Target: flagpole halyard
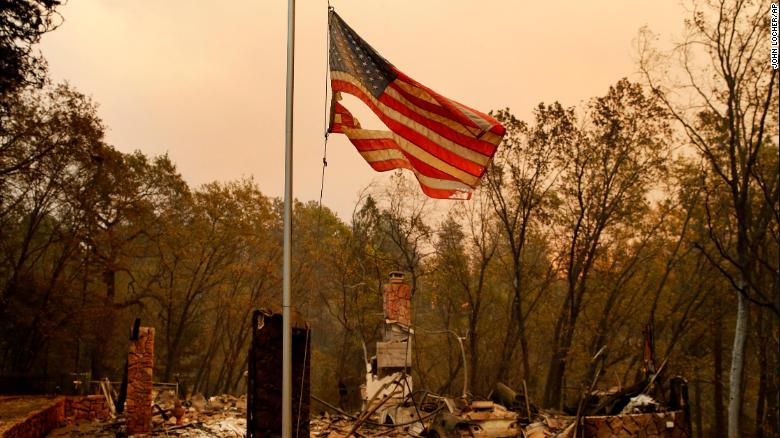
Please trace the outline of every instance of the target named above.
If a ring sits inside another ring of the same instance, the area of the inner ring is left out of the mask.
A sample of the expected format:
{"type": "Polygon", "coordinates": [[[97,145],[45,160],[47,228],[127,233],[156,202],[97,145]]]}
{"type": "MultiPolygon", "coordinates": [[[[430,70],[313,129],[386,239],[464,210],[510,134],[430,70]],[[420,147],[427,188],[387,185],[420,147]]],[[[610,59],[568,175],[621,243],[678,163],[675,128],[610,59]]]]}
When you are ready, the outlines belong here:
{"type": "Polygon", "coordinates": [[[285,155],[284,225],[283,276],[283,297],[282,301],[283,323],[283,355],[282,410],[282,438],[291,438],[292,433],[292,401],[291,334],[291,257],[293,184],[293,143],[294,65],[295,29],[295,0],[288,0],[287,64],[286,77],[285,155]]]}

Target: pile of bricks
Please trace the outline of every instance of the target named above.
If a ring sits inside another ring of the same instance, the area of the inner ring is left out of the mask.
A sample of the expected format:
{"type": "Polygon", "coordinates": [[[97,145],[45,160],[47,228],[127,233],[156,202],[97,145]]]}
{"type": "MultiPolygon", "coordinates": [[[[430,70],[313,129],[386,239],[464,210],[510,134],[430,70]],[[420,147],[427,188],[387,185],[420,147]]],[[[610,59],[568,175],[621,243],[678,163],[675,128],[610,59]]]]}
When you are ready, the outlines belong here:
{"type": "Polygon", "coordinates": [[[105,397],[102,395],[90,395],[81,397],[67,397],[65,400],[64,414],[68,419],[77,421],[82,420],[105,420],[110,418],[110,414],[105,397]]]}
{"type": "Polygon", "coordinates": [[[623,438],[636,437],[640,436],[650,438],[690,438],[689,428],[685,419],[685,414],[679,410],[672,412],[652,413],[609,416],[591,416],[582,418],[584,436],[590,438],[608,438],[612,437],[623,438]]]}

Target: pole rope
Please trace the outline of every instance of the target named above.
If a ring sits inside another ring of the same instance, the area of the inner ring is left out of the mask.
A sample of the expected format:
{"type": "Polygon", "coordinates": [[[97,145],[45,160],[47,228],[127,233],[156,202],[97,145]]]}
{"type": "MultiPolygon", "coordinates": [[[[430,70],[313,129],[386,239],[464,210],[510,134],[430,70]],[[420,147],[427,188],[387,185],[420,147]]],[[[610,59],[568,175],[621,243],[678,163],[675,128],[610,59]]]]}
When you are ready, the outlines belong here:
{"type": "MultiPolygon", "coordinates": [[[[328,114],[329,59],[330,55],[329,48],[330,48],[329,27],[330,24],[329,13],[332,8],[328,0],[326,14],[327,18],[326,27],[326,43],[324,99],[324,110],[323,114],[324,124],[323,149],[320,193],[319,195],[315,235],[318,240],[320,239],[320,229],[322,214],[322,202],[324,190],[325,177],[325,173],[327,165],[327,149],[329,121],[328,114]]],[[[307,327],[306,331],[304,356],[302,368],[301,383],[299,397],[295,437],[299,438],[302,405],[305,381],[306,369],[306,362],[309,352],[309,336],[312,328],[307,327]]],[[[307,308],[311,306],[311,294],[307,294],[307,308]]]]}
{"type": "MultiPolygon", "coordinates": [[[[323,113],[324,125],[324,134],[321,179],[321,187],[318,206],[321,211],[322,201],[324,191],[325,173],[327,165],[327,146],[329,134],[328,99],[329,78],[330,40],[330,31],[329,33],[330,18],[329,14],[332,9],[329,0],[327,1],[327,12],[326,39],[325,37],[326,45],[325,71],[324,98],[324,109],[323,113]]],[[[318,218],[320,217],[318,211],[318,218]]]]}
{"type": "MultiPolygon", "coordinates": [[[[329,47],[330,43],[329,38],[329,12],[332,9],[328,0],[326,14],[327,18],[326,27],[326,43],[324,101],[324,110],[323,114],[324,124],[323,149],[321,177],[321,185],[318,203],[317,218],[315,234],[318,241],[320,238],[320,230],[322,214],[322,202],[324,190],[325,177],[325,173],[327,165],[327,147],[329,122],[328,115],[328,100],[329,56],[330,56],[329,47]]],[[[302,373],[298,407],[296,433],[296,438],[298,438],[300,430],[301,410],[304,390],[306,369],[306,360],[308,355],[309,337],[311,328],[307,326],[304,355],[304,362],[302,366],[302,373]]],[[[307,307],[311,306],[311,294],[307,294],[307,307]]]]}
{"type": "MultiPolygon", "coordinates": [[[[318,203],[317,216],[317,220],[314,235],[318,241],[321,237],[320,233],[322,214],[322,202],[324,191],[325,176],[326,168],[328,164],[327,159],[327,148],[329,133],[329,113],[328,115],[329,105],[328,99],[329,83],[330,35],[330,12],[332,8],[328,0],[327,5],[327,12],[326,39],[326,44],[324,96],[324,106],[323,117],[324,121],[323,150],[321,176],[321,185],[318,203]]],[[[310,295],[307,300],[310,305],[310,295]]]]}
{"type": "Polygon", "coordinates": [[[306,370],[307,370],[306,364],[308,356],[309,344],[309,336],[311,329],[306,323],[306,331],[304,351],[304,355],[301,374],[301,381],[299,397],[297,414],[296,431],[296,438],[299,438],[302,405],[304,393],[305,385],[306,370]]]}

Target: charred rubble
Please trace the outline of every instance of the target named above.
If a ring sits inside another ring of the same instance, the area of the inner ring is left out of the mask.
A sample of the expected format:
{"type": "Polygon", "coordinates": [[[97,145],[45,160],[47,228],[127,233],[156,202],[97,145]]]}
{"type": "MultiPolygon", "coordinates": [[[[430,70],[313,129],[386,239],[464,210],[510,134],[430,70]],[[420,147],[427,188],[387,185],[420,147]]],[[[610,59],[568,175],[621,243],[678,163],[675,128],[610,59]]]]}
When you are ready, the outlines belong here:
{"type": "Polygon", "coordinates": [[[629,387],[597,391],[603,358],[601,352],[593,358],[593,378],[576,405],[560,412],[538,408],[529,397],[525,382],[519,391],[499,382],[486,400],[474,399],[464,387],[461,397],[449,397],[414,388],[411,373],[411,352],[414,333],[412,322],[410,286],[404,282],[402,273],[393,272],[383,290],[384,331],[382,340],[376,343],[376,356],[367,360],[365,383],[361,386],[362,410],[355,414],[347,413],[312,395],[312,400],[331,412],[311,419],[311,436],[336,438],[351,436],[419,436],[440,438],[449,437],[525,437],[529,438],[560,437],[689,437],[691,429],[686,380],[678,376],[663,382],[664,363],[656,370],[651,327],[646,330],[643,357],[643,378],[629,387]]]}
{"type": "MultiPolygon", "coordinates": [[[[584,384],[577,404],[558,411],[539,408],[529,395],[524,381],[518,389],[499,382],[485,400],[472,397],[465,384],[460,396],[436,394],[415,386],[412,375],[412,351],[415,332],[412,319],[411,290],[402,273],[393,272],[383,288],[384,328],[381,339],[376,342],[376,355],[365,360],[365,382],[361,387],[362,406],[359,413],[346,412],[310,393],[310,327],[298,314],[294,317],[292,344],[294,387],[293,401],[294,435],[323,438],[360,437],[510,437],[543,438],[661,437],[686,438],[692,436],[686,382],[680,375],[665,379],[665,362],[656,365],[651,326],[645,329],[640,378],[633,385],[605,390],[598,389],[605,355],[602,350],[592,358],[590,381],[584,384]],[[322,414],[310,415],[310,407],[317,405],[322,414]]],[[[130,345],[124,378],[119,385],[106,381],[95,382],[96,394],[87,396],[30,398],[0,397],[0,413],[15,411],[14,415],[0,416],[0,438],[88,436],[275,437],[281,435],[281,356],[282,320],[278,312],[258,309],[253,316],[247,376],[248,394],[239,396],[224,395],[207,398],[200,394],[187,395],[175,384],[154,382],[154,328],[141,326],[138,319],[130,331],[130,345]]]]}

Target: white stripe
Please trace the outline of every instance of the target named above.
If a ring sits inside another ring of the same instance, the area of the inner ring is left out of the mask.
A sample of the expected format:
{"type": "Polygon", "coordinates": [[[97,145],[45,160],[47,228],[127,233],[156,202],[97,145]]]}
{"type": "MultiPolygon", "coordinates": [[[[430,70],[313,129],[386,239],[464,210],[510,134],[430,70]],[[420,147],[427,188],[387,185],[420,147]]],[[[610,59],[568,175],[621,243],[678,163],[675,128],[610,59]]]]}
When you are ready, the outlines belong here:
{"type": "Polygon", "coordinates": [[[496,140],[500,140],[500,138],[496,139],[496,136],[491,137],[483,136],[480,140],[476,137],[479,132],[475,133],[470,130],[469,128],[457,121],[428,111],[419,107],[407,99],[396,90],[390,87],[385,90],[386,94],[406,106],[416,113],[434,122],[440,123],[461,134],[469,137],[477,141],[481,141],[489,144],[495,147],[497,143],[496,140]],[[489,142],[488,138],[494,140],[489,142]]]}
{"type": "Polygon", "coordinates": [[[490,162],[490,157],[453,142],[443,137],[437,133],[398,112],[379,101],[361,85],[352,75],[342,72],[336,71],[332,72],[332,79],[342,80],[350,83],[360,89],[372,102],[376,106],[390,118],[410,129],[430,139],[436,144],[447,150],[456,154],[465,159],[482,166],[487,166],[490,162]]]}
{"type": "Polygon", "coordinates": [[[456,106],[463,113],[471,120],[475,122],[481,129],[486,130],[490,129],[493,125],[490,123],[481,116],[475,113],[461,104],[457,102],[450,100],[450,102],[456,106]]]}
{"type": "Polygon", "coordinates": [[[424,175],[415,169],[404,155],[399,151],[395,149],[386,149],[382,150],[364,151],[359,153],[369,162],[374,162],[392,160],[401,160],[409,164],[411,169],[422,184],[435,189],[448,190],[453,190],[465,192],[471,192],[472,188],[458,181],[447,180],[432,177],[424,175]]]}
{"type": "MultiPolygon", "coordinates": [[[[468,118],[476,123],[483,130],[488,130],[493,126],[493,122],[474,112],[474,111],[455,101],[442,96],[442,98],[448,101],[459,110],[468,118]]],[[[433,103],[442,108],[444,108],[444,106],[423,89],[411,83],[407,82],[400,78],[397,78],[396,83],[409,93],[429,102],[429,103],[433,103]],[[430,98],[427,99],[419,95],[417,95],[423,93],[430,98]]],[[[468,130],[472,129],[472,127],[464,125],[468,130]]],[[[478,131],[475,135],[479,135],[478,131]]]]}
{"type": "Polygon", "coordinates": [[[475,186],[478,182],[478,177],[472,175],[443,161],[421,148],[402,137],[390,131],[365,130],[347,129],[345,127],[344,132],[348,137],[358,139],[373,139],[382,138],[384,132],[394,140],[400,149],[431,166],[454,177],[455,178],[470,186],[475,186]]]}

